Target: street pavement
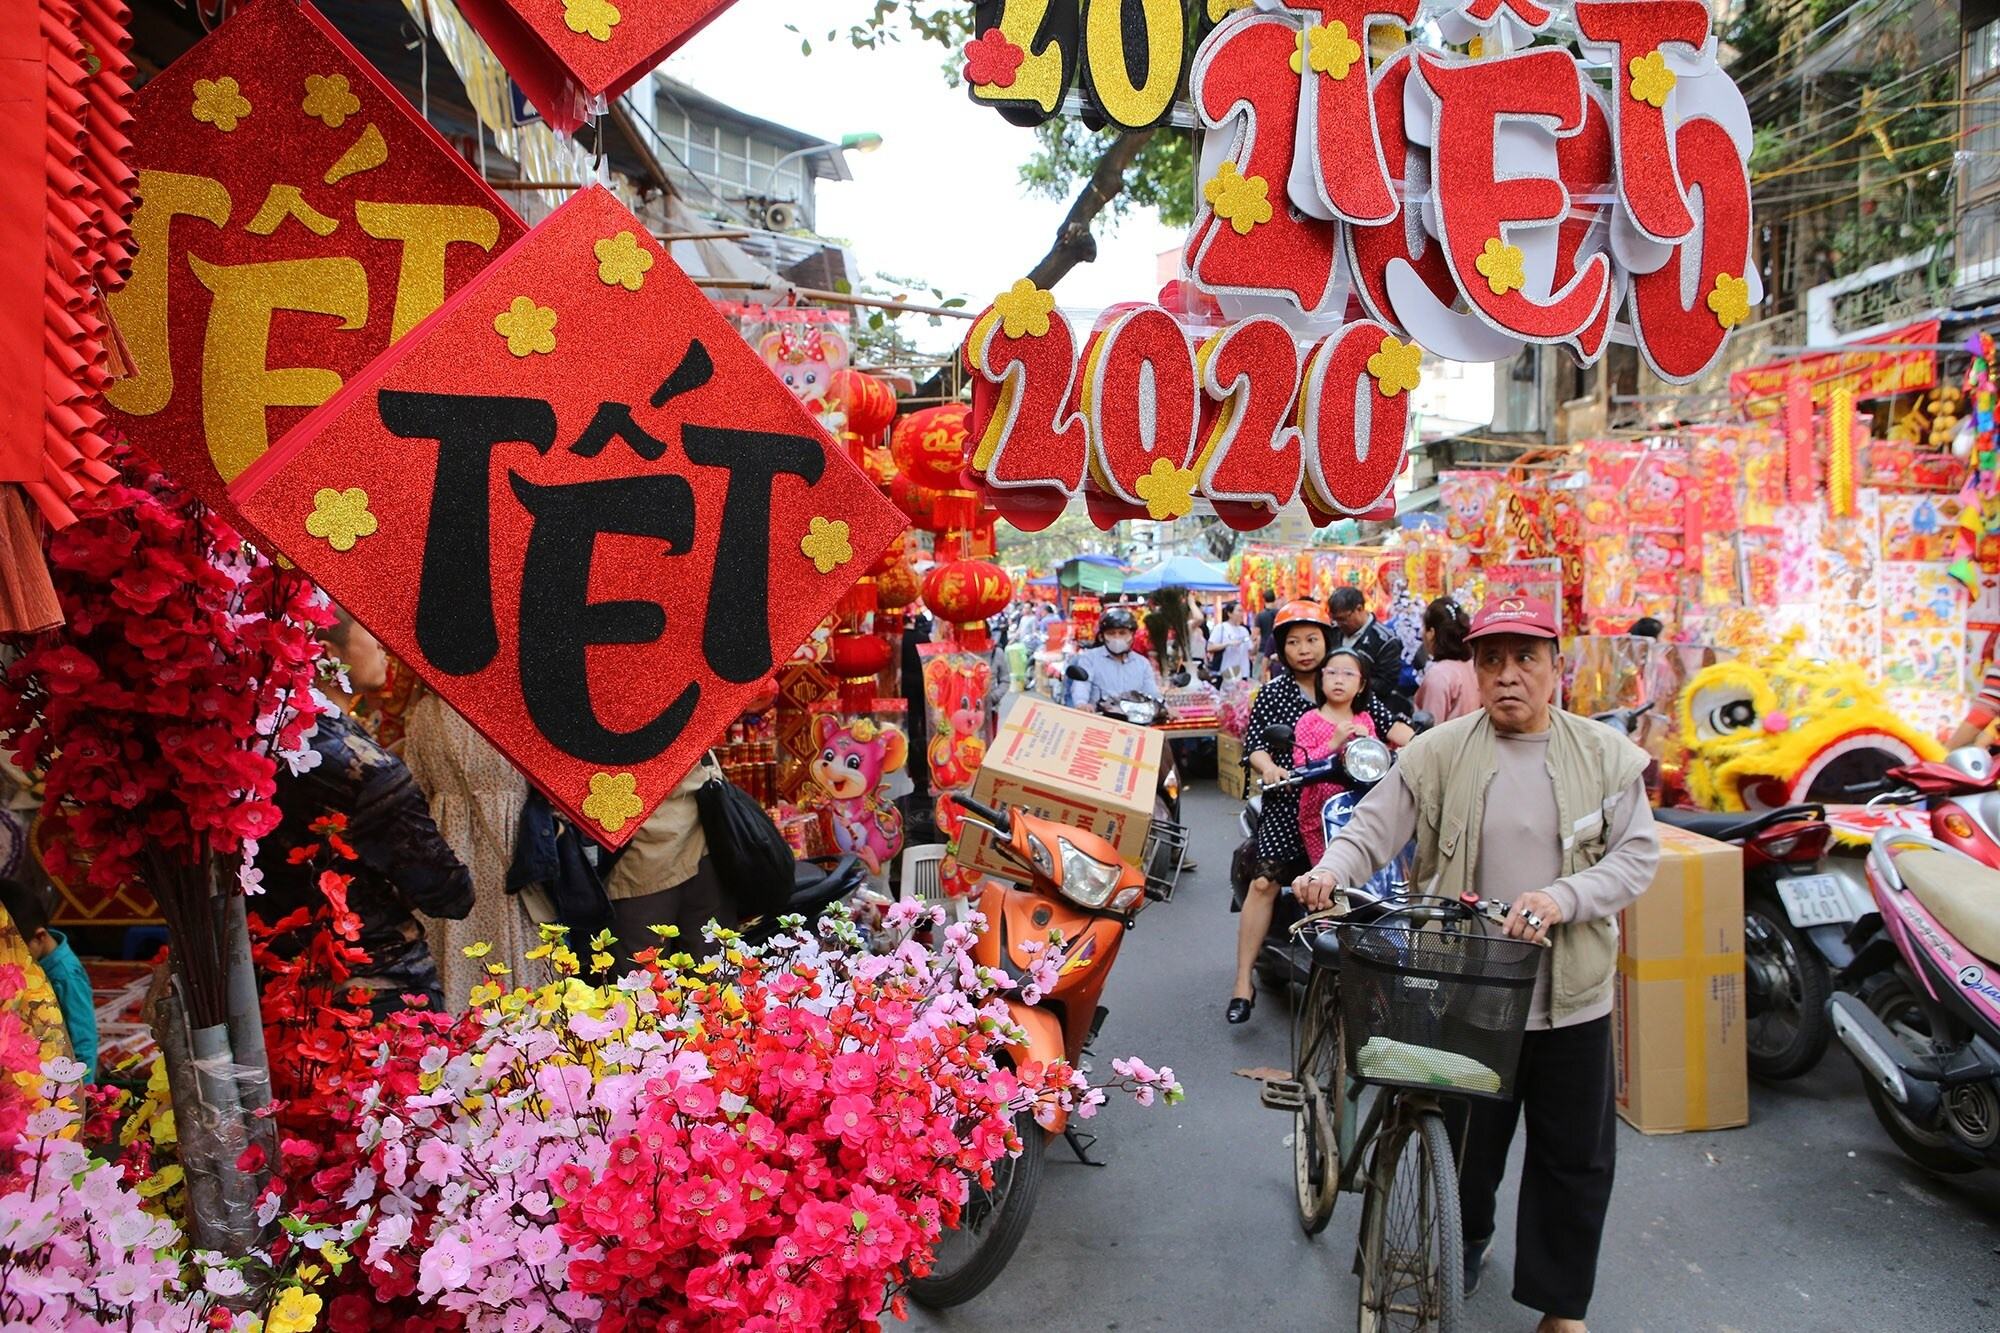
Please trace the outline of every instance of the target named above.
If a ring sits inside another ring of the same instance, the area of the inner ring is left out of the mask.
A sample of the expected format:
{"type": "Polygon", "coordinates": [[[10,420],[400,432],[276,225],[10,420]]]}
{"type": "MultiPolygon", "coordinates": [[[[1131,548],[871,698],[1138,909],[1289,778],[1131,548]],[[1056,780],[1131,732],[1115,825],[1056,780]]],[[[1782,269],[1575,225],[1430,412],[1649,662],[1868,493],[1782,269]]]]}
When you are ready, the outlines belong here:
{"type": "MultiPolygon", "coordinates": [[[[1356,1296],[1352,1265],[1360,1196],[1343,1194],[1328,1230],[1311,1240],[1298,1229],[1291,1200],[1289,1117],[1260,1107],[1257,1086],[1234,1070],[1288,1066],[1289,1012],[1281,997],[1261,993],[1252,1021],[1236,1029],[1223,1023],[1235,940],[1226,882],[1238,806],[1202,780],[1186,798],[1198,870],[1185,875],[1175,899],[1144,911],[1120,955],[1104,999],[1111,1012],[1096,1046],[1100,1065],[1123,1053],[1172,1066],[1189,1096],[1174,1108],[1114,1101],[1092,1123],[1101,1170],[1079,1165],[1061,1143],[1053,1144],[1033,1224],[1007,1271],[976,1300],[951,1312],[913,1312],[908,1328],[965,1333],[1035,1330],[1283,1330],[1351,1327],[1356,1296]]],[[[1800,1333],[2000,1329],[2000,1174],[1935,1178],[1903,1159],[1874,1121],[1849,1058],[1836,1045],[1816,1072],[1782,1088],[1753,1085],[1749,1127],[1705,1134],[1642,1136],[1620,1123],[1618,1175],[1590,1321],[1593,1333],[1800,1333]]],[[[1519,1137],[1485,1283],[1468,1306],[1472,1328],[1529,1332],[1536,1316],[1511,1302],[1513,1180],[1521,1151],[1519,1137]]]]}

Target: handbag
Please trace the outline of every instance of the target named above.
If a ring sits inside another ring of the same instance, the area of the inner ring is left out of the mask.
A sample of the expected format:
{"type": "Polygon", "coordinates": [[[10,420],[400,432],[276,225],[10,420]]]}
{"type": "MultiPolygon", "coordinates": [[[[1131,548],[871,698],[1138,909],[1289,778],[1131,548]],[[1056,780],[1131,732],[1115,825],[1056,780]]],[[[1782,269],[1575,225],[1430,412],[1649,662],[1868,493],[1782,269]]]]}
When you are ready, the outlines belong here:
{"type": "Polygon", "coordinates": [[[789,902],[794,887],[796,863],[791,848],[765,810],[742,789],[723,779],[712,778],[696,790],[697,809],[712,865],[742,920],[780,913],[789,902]]]}

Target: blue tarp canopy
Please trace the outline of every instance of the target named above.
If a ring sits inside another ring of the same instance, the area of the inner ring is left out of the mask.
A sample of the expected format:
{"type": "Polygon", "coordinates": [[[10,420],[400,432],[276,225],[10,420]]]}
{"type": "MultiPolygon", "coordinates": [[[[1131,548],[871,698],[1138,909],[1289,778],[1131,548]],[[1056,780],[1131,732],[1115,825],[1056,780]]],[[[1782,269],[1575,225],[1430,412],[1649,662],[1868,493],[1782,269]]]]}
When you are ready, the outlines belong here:
{"type": "Polygon", "coordinates": [[[1125,585],[1124,563],[1113,557],[1096,554],[1086,554],[1071,558],[1060,567],[1057,575],[1060,587],[1074,591],[1102,595],[1119,593],[1125,585]]]}
{"type": "Polygon", "coordinates": [[[1028,586],[1035,588],[1054,588],[1058,587],[1058,579],[1052,574],[1028,580],[1028,586]]]}
{"type": "Polygon", "coordinates": [[[1168,559],[1156,567],[1133,576],[1125,581],[1123,591],[1127,593],[1150,593],[1165,589],[1180,589],[1204,592],[1236,591],[1238,585],[1229,579],[1225,572],[1213,565],[1193,557],[1180,556],[1168,559]]]}

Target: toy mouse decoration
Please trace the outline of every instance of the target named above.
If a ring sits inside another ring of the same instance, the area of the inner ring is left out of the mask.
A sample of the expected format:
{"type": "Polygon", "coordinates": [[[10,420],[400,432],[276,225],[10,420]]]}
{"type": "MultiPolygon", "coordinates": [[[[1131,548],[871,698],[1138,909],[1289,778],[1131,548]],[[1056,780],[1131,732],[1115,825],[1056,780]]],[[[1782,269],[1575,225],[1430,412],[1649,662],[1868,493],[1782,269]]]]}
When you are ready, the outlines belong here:
{"type": "Polygon", "coordinates": [[[808,804],[824,804],[833,816],[833,836],[840,851],[857,855],[872,874],[879,875],[903,847],[902,813],[882,795],[882,781],[905,765],[908,751],[906,736],[900,729],[865,718],[848,721],[830,713],[817,716],[813,724],[817,753],[809,767],[810,778],[820,794],[808,797],[808,804]]]}

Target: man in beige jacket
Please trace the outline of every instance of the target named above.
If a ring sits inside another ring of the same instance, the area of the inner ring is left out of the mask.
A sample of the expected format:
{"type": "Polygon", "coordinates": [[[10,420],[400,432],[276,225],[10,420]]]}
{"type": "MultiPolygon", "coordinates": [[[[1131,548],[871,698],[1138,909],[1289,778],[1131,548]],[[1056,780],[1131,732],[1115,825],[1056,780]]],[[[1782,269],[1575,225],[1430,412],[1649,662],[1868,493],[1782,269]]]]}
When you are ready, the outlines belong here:
{"type": "Polygon", "coordinates": [[[1561,669],[1553,609],[1535,598],[1502,598],[1480,610],[1468,634],[1483,710],[1428,731],[1405,749],[1390,777],[1372,790],[1314,869],[1293,884],[1309,908],[1325,907],[1341,886],[1363,883],[1415,837],[1418,891],[1454,897],[1467,890],[1510,904],[1508,935],[1552,942],[1537,979],[1512,1100],[1472,1099],[1459,1143],[1466,1293],[1474,1291],[1494,1230],[1495,1200],[1517,1122],[1525,1109],[1527,1138],[1517,1218],[1513,1298],[1543,1314],[1537,1333],[1583,1333],[1614,1171],[1615,1145],[1610,1015],[1616,958],[1616,914],[1649,887],[1659,849],[1642,781],[1647,755],[1611,728],[1552,708],[1561,669]]]}

